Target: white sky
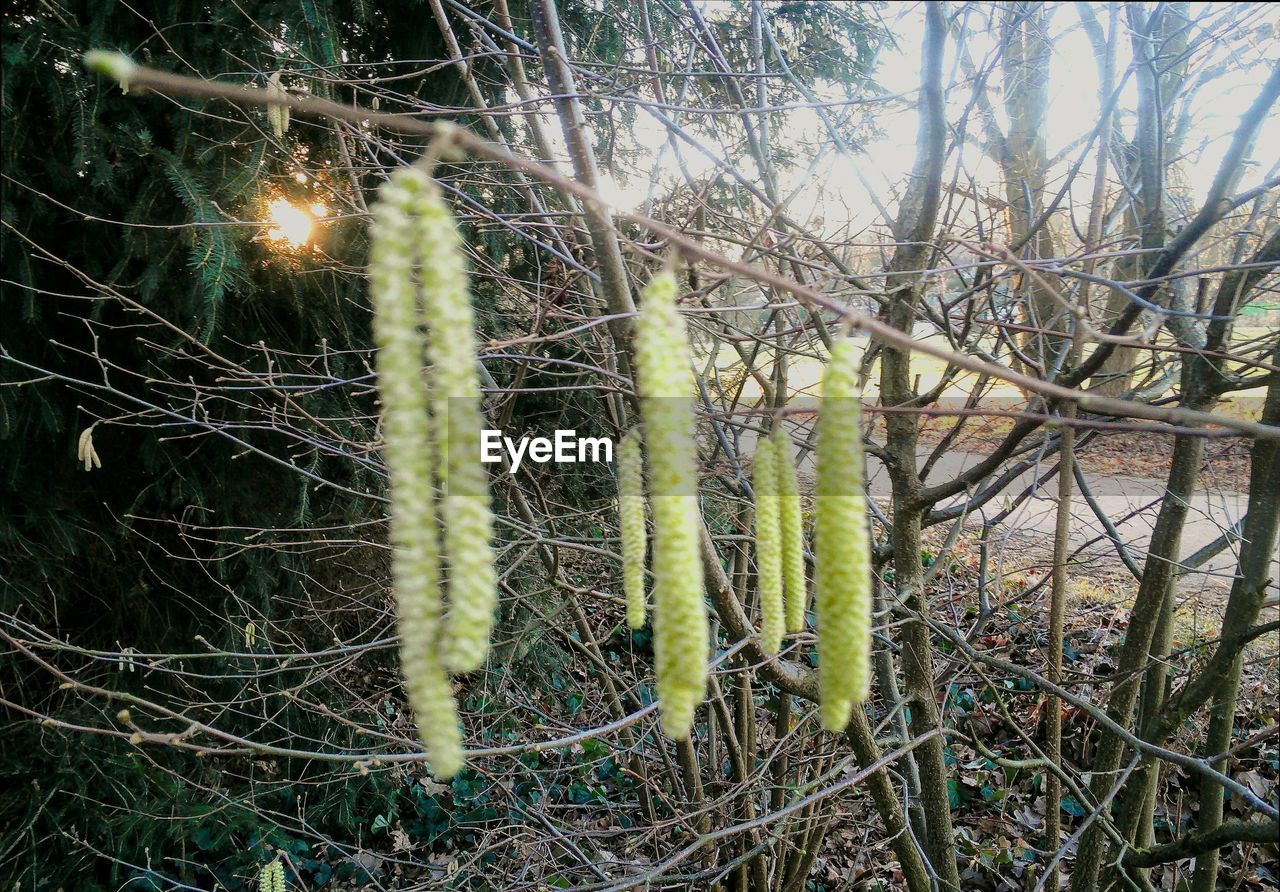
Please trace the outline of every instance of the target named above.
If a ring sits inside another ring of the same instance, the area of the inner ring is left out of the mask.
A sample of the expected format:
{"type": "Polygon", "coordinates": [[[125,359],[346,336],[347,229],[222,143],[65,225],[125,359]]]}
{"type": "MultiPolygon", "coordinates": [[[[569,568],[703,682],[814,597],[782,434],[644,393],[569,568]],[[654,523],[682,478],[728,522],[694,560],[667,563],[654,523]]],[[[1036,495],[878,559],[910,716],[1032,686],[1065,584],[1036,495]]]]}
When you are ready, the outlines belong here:
{"type": "MultiPolygon", "coordinates": [[[[884,48],[874,77],[889,94],[908,93],[906,101],[876,107],[876,123],[884,133],[853,158],[841,157],[833,146],[810,176],[804,169],[788,173],[782,184],[784,195],[798,189],[788,213],[800,219],[823,216],[827,233],[853,223],[853,231],[877,221],[878,215],[854,171],[855,164],[890,209],[896,205],[894,188],[903,182],[914,158],[917,118],[913,93],[918,87],[923,18],[919,4],[890,6],[887,23],[901,48],[884,48]]],[[[1099,76],[1092,51],[1072,4],[1061,4],[1050,21],[1056,44],[1050,67],[1050,107],[1047,140],[1051,158],[1097,125],[1099,76]]],[[[1255,97],[1268,72],[1268,64],[1257,63],[1245,68],[1234,67],[1203,87],[1193,105],[1194,122],[1184,147],[1189,157],[1178,166],[1197,201],[1203,197],[1241,115],[1255,97]]],[[[1261,182],[1280,157],[1280,114],[1273,114],[1265,123],[1252,155],[1257,163],[1247,171],[1239,187],[1243,190],[1261,182]]],[[[808,141],[813,148],[829,142],[815,112],[809,109],[793,110],[786,134],[774,134],[793,143],[808,141]]],[[[640,165],[642,173],[631,177],[623,187],[608,181],[603,190],[618,206],[639,208],[647,191],[649,165],[640,165]]],[[[631,135],[652,159],[667,136],[660,124],[641,110],[631,135]]],[[[996,167],[971,143],[963,148],[965,164],[983,188],[994,189],[998,182],[996,167]]],[[[1250,24],[1270,23],[1272,32],[1251,38],[1280,46],[1280,4],[1258,10],[1250,24]]],[[[966,44],[979,67],[995,44],[986,34],[974,34],[966,44]]],[[[687,146],[681,149],[686,166],[696,177],[711,171],[712,163],[687,146]]],[[[949,92],[949,118],[956,121],[970,97],[968,88],[960,86],[949,92]]],[[[1131,82],[1120,100],[1121,126],[1131,127],[1135,96],[1131,82]]],[[[670,187],[683,181],[669,149],[663,157],[663,185],[670,187]]],[[[1085,201],[1090,191],[1093,161],[1091,152],[1073,189],[1085,201]]],[[[1127,34],[1122,25],[1118,69],[1122,73],[1130,60],[1127,34]]],[[[954,41],[949,41],[945,73],[963,81],[956,66],[954,41]]],[[[1081,151],[1079,146],[1068,152],[1055,170],[1061,175],[1081,151]]],[[[1099,17],[1105,29],[1107,9],[1099,4],[1099,17]]],[[[1000,95],[992,94],[992,104],[1000,111],[1000,95]]],[[[971,132],[979,133],[976,121],[970,121],[971,132]]],[[[751,171],[750,165],[739,162],[739,170],[751,171]]],[[[558,126],[547,129],[558,138],[558,126]]]]}

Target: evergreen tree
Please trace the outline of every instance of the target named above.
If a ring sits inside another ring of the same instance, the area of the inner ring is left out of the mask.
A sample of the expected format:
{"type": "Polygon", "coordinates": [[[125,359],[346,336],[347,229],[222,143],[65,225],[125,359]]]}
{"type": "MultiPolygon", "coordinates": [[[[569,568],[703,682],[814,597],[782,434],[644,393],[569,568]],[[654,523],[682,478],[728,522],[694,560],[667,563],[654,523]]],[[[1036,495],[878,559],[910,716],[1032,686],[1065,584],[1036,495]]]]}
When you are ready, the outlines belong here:
{"type": "MultiPolygon", "coordinates": [[[[370,386],[368,305],[361,271],[367,246],[360,194],[379,182],[375,164],[353,168],[339,128],[298,120],[284,133],[274,133],[266,115],[217,102],[139,100],[85,72],[79,58],[91,48],[116,48],[157,67],[263,87],[278,70],[284,87],[349,101],[360,98],[330,80],[385,77],[391,60],[434,59],[445,51],[428,4],[308,0],[238,4],[171,3],[146,16],[124,3],[64,2],[6,13],[3,24],[3,213],[0,342],[0,613],[31,625],[5,630],[25,638],[40,629],[79,648],[147,653],[270,650],[273,635],[322,648],[334,635],[297,608],[323,592],[382,579],[380,550],[354,547],[338,565],[314,558],[291,530],[344,530],[381,515],[382,470],[367,448],[378,438],[370,386]],[[322,203],[329,218],[305,246],[275,238],[263,222],[282,199],[298,207],[322,203]],[[76,447],[89,442],[101,468],[81,465],[76,447]]],[[[236,886],[236,877],[279,844],[251,812],[233,807],[209,821],[216,773],[189,754],[169,753],[160,771],[121,739],[48,731],[23,721],[0,737],[0,825],[7,828],[2,849],[34,856],[16,871],[18,879],[85,889],[116,888],[124,878],[150,875],[140,865],[193,839],[202,865],[157,865],[155,875],[236,886]],[[156,808],[171,810],[174,822],[147,819],[156,808]]],[[[214,704],[235,696],[237,671],[253,663],[176,663],[174,673],[137,671],[85,653],[44,652],[57,668],[109,679],[112,688],[214,704]]],[[[17,706],[5,721],[55,714],[60,721],[101,720],[103,705],[49,690],[48,675],[8,648],[0,657],[0,686],[17,706]]],[[[396,91],[451,106],[466,94],[448,67],[398,80],[396,91]]],[[[285,782],[266,789],[283,809],[294,793],[285,782]]],[[[321,732],[299,712],[272,720],[321,732]]],[[[250,726],[253,716],[231,717],[228,727],[250,726]]],[[[410,159],[421,149],[399,144],[410,159]]]]}

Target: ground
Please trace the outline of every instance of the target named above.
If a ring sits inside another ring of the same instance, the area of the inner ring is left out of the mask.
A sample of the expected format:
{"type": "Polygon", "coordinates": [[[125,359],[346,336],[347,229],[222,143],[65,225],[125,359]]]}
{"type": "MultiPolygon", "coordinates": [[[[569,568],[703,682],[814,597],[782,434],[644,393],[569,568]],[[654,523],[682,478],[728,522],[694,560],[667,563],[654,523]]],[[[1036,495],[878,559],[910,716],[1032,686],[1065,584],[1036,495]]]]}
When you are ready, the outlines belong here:
{"type": "MultiPolygon", "coordinates": [[[[952,794],[960,854],[967,859],[966,888],[1020,890],[1039,859],[1033,850],[1044,819],[1043,772],[1003,768],[957,740],[950,749],[958,771],[952,794]]],[[[986,572],[987,619],[980,633],[983,651],[1042,673],[1045,667],[1056,484],[1051,480],[991,536],[986,572]]],[[[1106,691],[1101,682],[1114,671],[1136,587],[1089,505],[1076,493],[1072,513],[1072,546],[1079,549],[1071,564],[1065,650],[1067,681],[1076,692],[1099,701],[1106,691]]],[[[1087,484],[1140,568],[1169,467],[1172,437],[1142,430],[1094,437],[1076,452],[1087,484]]],[[[1248,650],[1236,728],[1241,745],[1233,773],[1263,797],[1274,795],[1278,767],[1274,681],[1279,668],[1280,636],[1274,632],[1256,639],[1248,650]]],[[[952,679],[947,706],[956,724],[974,729],[997,756],[1005,745],[1016,758],[1025,758],[1024,733],[1039,742],[1046,699],[1030,688],[1009,690],[1001,703],[990,696],[990,688],[961,663],[948,664],[942,641],[937,672],[952,679]]],[[[1210,439],[1184,537],[1183,557],[1208,544],[1239,519],[1246,505],[1249,467],[1248,440],[1210,439]]],[[[1207,651],[1204,642],[1217,634],[1237,557],[1230,548],[1180,581],[1171,663],[1180,677],[1207,651]]],[[[930,585],[931,609],[957,617],[962,627],[971,627],[982,611],[978,594],[981,518],[972,518],[950,553],[944,551],[949,524],[936,525],[925,536],[943,566],[930,585]]],[[[895,889],[894,865],[886,848],[875,857],[852,846],[857,830],[831,834],[815,870],[836,883],[853,875],[895,889]]],[[[1198,783],[1179,769],[1167,770],[1156,808],[1160,842],[1192,826],[1198,805],[1198,783]]],[[[928,479],[935,483],[981,460],[1003,436],[1007,419],[975,422],[935,463],[928,479]]],[[[1275,852],[1247,847],[1228,851],[1222,872],[1242,889],[1275,888],[1275,852]]],[[[1064,711],[1064,753],[1076,765],[1087,765],[1094,745],[1094,723],[1076,709],[1064,711]]],[[[1151,878],[1157,889],[1177,889],[1190,873],[1187,861],[1158,869],[1151,878]]],[[[949,418],[926,425],[919,451],[923,463],[952,424],[949,418]]],[[[882,507],[888,507],[888,476],[876,460],[869,461],[871,493],[882,507]]],[[[1006,489],[1015,496],[1057,462],[1052,455],[1006,489]]],[[[1188,725],[1179,747],[1193,749],[1202,732],[1203,713],[1188,725]]],[[[854,808],[852,828],[875,824],[869,801],[854,808]]],[[[1062,808],[1077,817],[1082,806],[1069,795],[1062,808]]],[[[1279,614],[1273,597],[1262,621],[1275,620],[1279,614]]],[[[1240,803],[1231,802],[1228,814],[1247,815],[1240,803]]],[[[987,510],[994,515],[1004,507],[1001,496],[987,510]]]]}

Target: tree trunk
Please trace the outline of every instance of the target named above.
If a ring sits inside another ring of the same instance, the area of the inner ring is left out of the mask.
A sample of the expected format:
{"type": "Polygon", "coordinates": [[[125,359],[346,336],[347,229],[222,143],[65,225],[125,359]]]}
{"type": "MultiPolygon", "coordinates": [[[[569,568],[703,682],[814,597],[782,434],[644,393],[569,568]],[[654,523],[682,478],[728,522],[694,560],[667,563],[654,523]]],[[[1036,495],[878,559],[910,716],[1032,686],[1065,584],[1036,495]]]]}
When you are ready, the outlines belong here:
{"type": "MultiPolygon", "coordinates": [[[[1117,680],[1109,698],[1107,715],[1125,729],[1130,726],[1149,652],[1166,596],[1173,579],[1189,502],[1197,481],[1203,448],[1202,438],[1190,438],[1172,467],[1154,529],[1138,592],[1136,596],[1116,675],[1117,680]]],[[[1107,841],[1100,823],[1105,815],[1086,830],[1081,840],[1071,886],[1072,892],[1092,892],[1096,890],[1107,841]]],[[[1098,801],[1105,797],[1113,784],[1113,776],[1120,766],[1125,749],[1125,743],[1115,735],[1104,732],[1092,769],[1091,792],[1098,801]]]]}
{"type": "MultiPolygon", "coordinates": [[[[1254,621],[1261,604],[1275,560],[1278,529],[1280,525],[1280,490],[1274,483],[1280,475],[1280,445],[1272,440],[1256,440],[1252,450],[1248,513],[1243,532],[1238,574],[1233,585],[1223,629],[1223,640],[1243,634],[1254,621]]],[[[1237,652],[1212,701],[1209,726],[1201,755],[1206,758],[1221,754],[1230,748],[1242,666],[1242,655],[1237,652]]],[[[1198,832],[1203,833],[1220,827],[1223,817],[1223,790],[1220,784],[1206,778],[1201,780],[1198,832]]],[[[1219,860],[1218,849],[1213,849],[1197,857],[1191,892],[1212,892],[1216,884],[1219,860]]],[[[1262,422],[1280,426],[1280,382],[1273,381],[1268,390],[1262,422]]],[[[1273,352],[1273,362],[1280,361],[1280,348],[1273,352]]],[[[1221,771],[1229,772],[1229,764],[1220,762],[1221,771]]]]}
{"type": "MultiPolygon", "coordinates": [[[[887,308],[887,323],[903,332],[912,332],[919,295],[918,269],[927,261],[938,215],[946,131],[942,76],[942,63],[947,25],[940,5],[934,1],[927,4],[917,156],[910,187],[901,204],[894,235],[902,244],[891,261],[886,290],[894,294],[887,308]]],[[[887,413],[889,469],[892,486],[892,546],[897,597],[910,609],[927,615],[921,554],[921,527],[924,507],[917,498],[921,487],[917,467],[918,416],[910,412],[887,413]]],[[[925,847],[941,889],[959,890],[945,756],[945,740],[935,735],[916,749],[926,824],[925,847]]],[[[910,729],[917,737],[943,726],[934,691],[930,632],[923,622],[908,622],[900,631],[906,701],[911,710],[910,729]]],[[[912,407],[918,403],[912,388],[910,350],[886,346],[881,365],[881,402],[887,406],[912,407]]]]}
{"type": "MultiPolygon", "coordinates": [[[[1003,68],[1006,113],[1009,119],[1008,132],[996,147],[1003,177],[1011,243],[1025,245],[1020,253],[1023,258],[1031,260],[1055,257],[1054,237],[1046,221],[1033,232],[1032,228],[1045,210],[1045,182],[1049,164],[1047,148],[1048,78],[1052,45],[1047,31],[1052,12],[1050,4],[1022,0],[1005,5],[1002,25],[1004,41],[1003,68]]],[[[1021,281],[1026,300],[1026,323],[1032,327],[1045,327],[1062,310],[1052,294],[1059,277],[1047,273],[1021,281]]],[[[1053,352],[1043,337],[1031,331],[1022,338],[1024,355],[1036,367],[1030,373],[1044,374],[1045,358],[1053,352]]]]}

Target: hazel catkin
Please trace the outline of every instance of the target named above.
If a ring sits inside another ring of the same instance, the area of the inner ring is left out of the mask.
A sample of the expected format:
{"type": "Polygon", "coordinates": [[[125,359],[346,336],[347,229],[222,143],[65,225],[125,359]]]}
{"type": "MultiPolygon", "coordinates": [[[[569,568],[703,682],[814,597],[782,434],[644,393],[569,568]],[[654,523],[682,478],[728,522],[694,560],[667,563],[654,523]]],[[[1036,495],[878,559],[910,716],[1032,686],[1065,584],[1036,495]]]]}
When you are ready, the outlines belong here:
{"type": "Polygon", "coordinates": [[[785,597],[785,626],[787,632],[796,633],[804,630],[807,593],[805,570],[802,512],[791,439],[782,427],[778,425],[771,434],[774,444],[780,508],[780,525],[782,540],[782,569],[785,597]]]}
{"type": "Polygon", "coordinates": [[[854,704],[863,702],[869,695],[872,591],[866,505],[863,487],[863,457],[860,392],[857,383],[857,349],[853,342],[845,338],[834,347],[823,378],[823,396],[819,414],[815,524],[816,605],[822,722],[825,729],[840,732],[847,724],[854,704]]]}
{"type": "Polygon", "coordinates": [[[452,776],[462,765],[461,735],[455,703],[439,654],[441,603],[438,534],[434,511],[434,468],[427,400],[422,378],[424,341],[418,326],[418,300],[413,279],[415,233],[409,213],[415,199],[414,178],[408,170],[395,173],[380,191],[380,199],[375,205],[369,273],[379,390],[382,404],[384,456],[390,479],[390,515],[391,569],[396,591],[401,660],[407,694],[434,773],[440,778],[452,776]]]}
{"type": "MultiPolygon", "coordinates": [[[[272,131],[277,140],[282,138],[289,129],[290,119],[290,110],[288,106],[283,104],[269,104],[266,110],[267,120],[272,131]]],[[[266,91],[273,99],[285,100],[288,95],[283,86],[280,72],[276,71],[268,80],[266,91]]]]}
{"type": "Polygon", "coordinates": [[[761,644],[767,654],[776,654],[780,647],[784,631],[781,507],[779,493],[777,448],[771,436],[758,439],[752,471],[755,497],[755,531],[757,582],[761,614],[761,644]]]}
{"type": "Polygon", "coordinates": [[[259,892],[286,892],[286,885],[283,865],[279,859],[270,862],[262,867],[258,879],[259,892]]]}
{"type": "Polygon", "coordinates": [[[619,498],[619,521],[622,559],[623,583],[627,622],[631,629],[643,628],[646,618],[646,606],[644,570],[647,547],[643,474],[643,461],[639,428],[634,428],[623,437],[619,447],[618,474],[619,498]]]}
{"type": "Polygon", "coordinates": [[[137,76],[139,66],[126,55],[117,51],[101,50],[89,50],[82,58],[83,64],[89,71],[112,78],[119,84],[122,93],[127,94],[132,80],[137,76]]]}
{"type": "Polygon", "coordinates": [[[436,182],[422,169],[411,168],[405,174],[412,184],[416,251],[421,285],[421,316],[427,332],[428,383],[438,476],[442,491],[440,516],[448,578],[445,632],[441,641],[445,666],[453,672],[473,671],[484,664],[496,605],[497,581],[492,543],[493,525],[487,469],[476,459],[483,423],[473,311],[470,300],[464,248],[453,217],[436,182]]]}
{"type": "Polygon", "coordinates": [[[692,396],[695,392],[686,326],[675,304],[677,285],[671,271],[658,273],[647,286],[635,327],[635,361],[637,386],[645,428],[644,449],[653,522],[652,558],[655,667],[664,733],[675,740],[687,738],[695,711],[705,692],[709,640],[699,540],[701,521],[698,499],[698,473],[692,396]]]}

